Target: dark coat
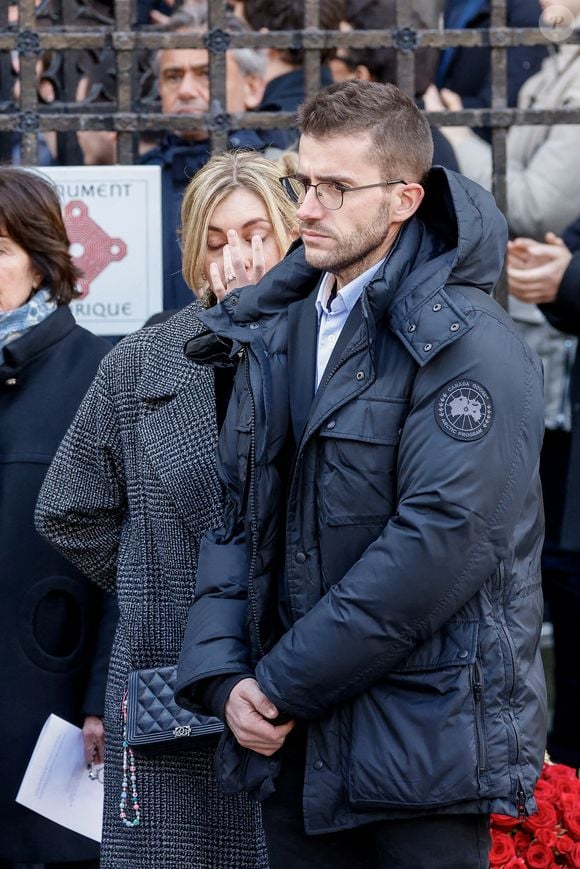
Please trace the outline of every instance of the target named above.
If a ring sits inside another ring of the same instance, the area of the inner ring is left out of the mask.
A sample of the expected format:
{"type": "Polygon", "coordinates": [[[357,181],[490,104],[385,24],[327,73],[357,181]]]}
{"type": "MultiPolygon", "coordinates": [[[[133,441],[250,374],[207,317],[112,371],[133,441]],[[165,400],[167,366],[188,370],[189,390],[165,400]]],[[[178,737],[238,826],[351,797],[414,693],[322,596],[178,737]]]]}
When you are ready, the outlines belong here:
{"type": "Polygon", "coordinates": [[[109,344],[76,325],[68,307],[64,306],[4,348],[5,363],[0,364],[0,574],[2,585],[2,605],[0,609],[0,634],[3,644],[3,678],[0,702],[0,738],[2,746],[2,786],[0,790],[0,860],[31,863],[91,859],[98,855],[97,844],[46,819],[13,802],[41,728],[51,712],[81,727],[85,713],[103,714],[104,692],[110,645],[94,658],[102,596],[72,565],[50,547],[34,530],[33,517],[37,496],[47,469],[109,344]]]}
{"type": "Polygon", "coordinates": [[[562,239],[572,252],[580,250],[580,215],[575,221],[568,226],[562,235],[562,239]]]}
{"type": "MultiPolygon", "coordinates": [[[[159,165],[161,169],[162,202],[163,262],[163,310],[178,309],[192,302],[192,292],[183,278],[179,231],[181,224],[181,208],[184,192],[194,174],[211,158],[211,144],[209,140],[192,142],[171,134],[165,137],[159,146],[145,153],[138,162],[143,165],[159,165]]],[[[238,131],[230,135],[228,147],[234,149],[263,150],[264,144],[254,131],[238,131]]]]}
{"type": "MultiPolygon", "coordinates": [[[[257,111],[262,112],[295,112],[306,99],[306,86],[304,70],[299,68],[271,79],[266,86],[263,97],[257,111]]],[[[296,146],[299,134],[296,127],[285,129],[259,130],[259,135],[263,142],[265,147],[272,147],[285,150],[296,146]]],[[[320,81],[321,87],[325,87],[333,83],[329,69],[323,65],[320,71],[320,81]]]]}
{"type": "MultiPolygon", "coordinates": [[[[344,327],[318,392],[313,398],[316,339],[315,297],[320,274],[306,266],[300,245],[255,288],[243,290],[201,317],[212,331],[244,354],[220,440],[220,466],[229,494],[226,526],[205,537],[200,554],[197,599],[191,610],[178,673],[179,697],[194,703],[207,678],[254,672],[262,689],[284,714],[309,721],[303,806],[307,833],[318,833],[356,826],[382,818],[428,812],[532,812],[534,787],[542,765],[546,731],[546,695],[539,643],[542,618],[540,563],[543,529],[538,467],[543,431],[543,393],[540,361],[518,336],[509,317],[489,296],[502,267],[507,228],[490,195],[462,176],[439,169],[431,171],[424,204],[403,230],[384,268],[369,282],[344,327]],[[285,479],[287,439],[297,444],[292,473],[285,479]],[[280,637],[279,619],[290,628],[280,637]]],[[[191,342],[187,352],[207,358],[216,340],[209,334],[191,342]]]]}
{"type": "Polygon", "coordinates": [[[129,672],[137,668],[168,665],[176,663],[188,613],[195,591],[199,538],[222,517],[222,498],[215,465],[216,421],[212,371],[190,364],[183,355],[183,342],[201,326],[196,318],[198,303],[193,303],[162,324],[140,330],[119,343],[106,358],[48,472],[37,508],[37,526],[48,539],[100,586],[117,592],[120,614],[112,655],[106,699],[107,760],[105,766],[105,800],[101,869],[265,869],[267,862],[259,809],[242,795],[228,798],[219,793],[212,771],[212,749],[137,758],[137,784],[143,823],[128,831],[118,819],[122,776],[122,701],[129,672]]]}
{"type": "MultiPolygon", "coordinates": [[[[465,108],[487,108],[491,106],[491,54],[488,48],[459,48],[447,48],[443,51],[436,80],[437,86],[451,89],[461,96],[465,108]]],[[[547,52],[543,45],[514,47],[507,50],[507,106],[515,106],[520,88],[529,77],[539,71],[547,52]]],[[[490,27],[491,16],[489,0],[447,0],[445,12],[445,28],[450,29],[462,28],[473,29],[490,27]]],[[[507,0],[507,27],[538,27],[541,11],[538,0],[507,0]]],[[[490,133],[486,130],[486,138],[490,139],[490,133]]]]}
{"type": "MultiPolygon", "coordinates": [[[[562,549],[580,551],[580,355],[576,352],[571,378],[571,387],[572,421],[570,455],[567,473],[566,495],[560,540],[562,549]]],[[[568,333],[580,336],[580,250],[573,257],[561,282],[556,300],[550,304],[542,305],[541,309],[553,326],[568,333]]]]}

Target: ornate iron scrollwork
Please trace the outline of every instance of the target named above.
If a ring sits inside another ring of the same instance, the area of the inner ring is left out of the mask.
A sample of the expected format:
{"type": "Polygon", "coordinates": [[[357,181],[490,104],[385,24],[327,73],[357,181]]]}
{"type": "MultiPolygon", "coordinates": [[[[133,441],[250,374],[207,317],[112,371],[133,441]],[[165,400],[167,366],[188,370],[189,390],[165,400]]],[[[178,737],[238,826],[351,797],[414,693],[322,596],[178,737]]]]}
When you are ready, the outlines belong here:
{"type": "Polygon", "coordinates": [[[231,125],[231,119],[228,113],[223,112],[212,116],[209,125],[210,132],[216,132],[218,133],[227,131],[231,125]]]}
{"type": "Polygon", "coordinates": [[[225,53],[230,46],[231,42],[230,34],[218,28],[215,28],[205,33],[203,39],[204,44],[210,53],[215,54],[225,53]]]}
{"type": "Polygon", "coordinates": [[[37,32],[29,30],[23,30],[18,34],[16,42],[16,47],[19,54],[27,56],[33,55],[37,56],[41,54],[40,38],[37,32]]]}
{"type": "Polygon", "coordinates": [[[30,111],[26,111],[20,114],[19,124],[19,128],[22,133],[35,132],[39,127],[39,116],[37,112],[30,111]]]}
{"type": "Polygon", "coordinates": [[[415,50],[417,47],[418,42],[417,31],[410,27],[404,27],[393,30],[393,41],[396,49],[404,53],[409,53],[415,50]]]}

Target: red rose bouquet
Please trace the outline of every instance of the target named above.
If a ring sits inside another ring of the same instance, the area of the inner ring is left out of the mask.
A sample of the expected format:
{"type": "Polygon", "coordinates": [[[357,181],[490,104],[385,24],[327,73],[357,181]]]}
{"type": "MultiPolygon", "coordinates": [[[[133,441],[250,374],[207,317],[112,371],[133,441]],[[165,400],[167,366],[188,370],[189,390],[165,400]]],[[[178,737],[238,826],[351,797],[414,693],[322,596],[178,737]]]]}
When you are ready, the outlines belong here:
{"type": "Polygon", "coordinates": [[[580,869],[580,780],[572,768],[546,760],[535,790],[535,794],[538,810],[534,815],[521,819],[500,815],[491,815],[491,830],[492,844],[489,863],[493,869],[556,869],[560,867],[574,867],[580,869]]]}

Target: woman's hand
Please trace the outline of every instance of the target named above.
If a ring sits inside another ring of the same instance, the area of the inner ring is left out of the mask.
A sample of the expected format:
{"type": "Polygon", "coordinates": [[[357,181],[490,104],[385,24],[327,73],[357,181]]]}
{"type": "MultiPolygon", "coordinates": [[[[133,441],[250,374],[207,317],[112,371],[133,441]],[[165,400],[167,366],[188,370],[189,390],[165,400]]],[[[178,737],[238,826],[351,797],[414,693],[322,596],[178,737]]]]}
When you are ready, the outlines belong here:
{"type": "Polygon", "coordinates": [[[102,719],[94,715],[89,715],[84,718],[82,732],[84,753],[87,764],[94,764],[96,765],[104,763],[104,728],[102,719]]]}
{"type": "Polygon", "coordinates": [[[223,273],[216,262],[211,262],[209,270],[209,279],[211,287],[220,303],[232,290],[240,288],[250,284],[256,284],[266,273],[262,240],[259,235],[253,235],[252,240],[252,263],[250,267],[244,262],[238,237],[236,230],[228,230],[227,234],[228,242],[223,249],[223,273]]]}

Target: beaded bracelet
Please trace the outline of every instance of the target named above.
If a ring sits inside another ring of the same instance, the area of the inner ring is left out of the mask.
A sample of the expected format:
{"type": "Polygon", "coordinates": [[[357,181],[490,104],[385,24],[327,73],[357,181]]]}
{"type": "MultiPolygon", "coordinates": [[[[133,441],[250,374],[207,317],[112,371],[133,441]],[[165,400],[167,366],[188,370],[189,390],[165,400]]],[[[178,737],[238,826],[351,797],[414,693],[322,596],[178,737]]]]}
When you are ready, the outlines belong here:
{"type": "Polygon", "coordinates": [[[119,816],[123,824],[128,827],[135,827],[139,825],[141,820],[141,810],[138,798],[136,780],[136,763],[134,753],[127,740],[127,692],[125,692],[122,703],[123,723],[123,736],[122,740],[123,750],[123,773],[119,816]],[[131,806],[128,810],[129,783],[129,779],[131,783],[131,806]],[[128,811],[132,811],[134,816],[132,820],[128,817],[128,811]]]}

